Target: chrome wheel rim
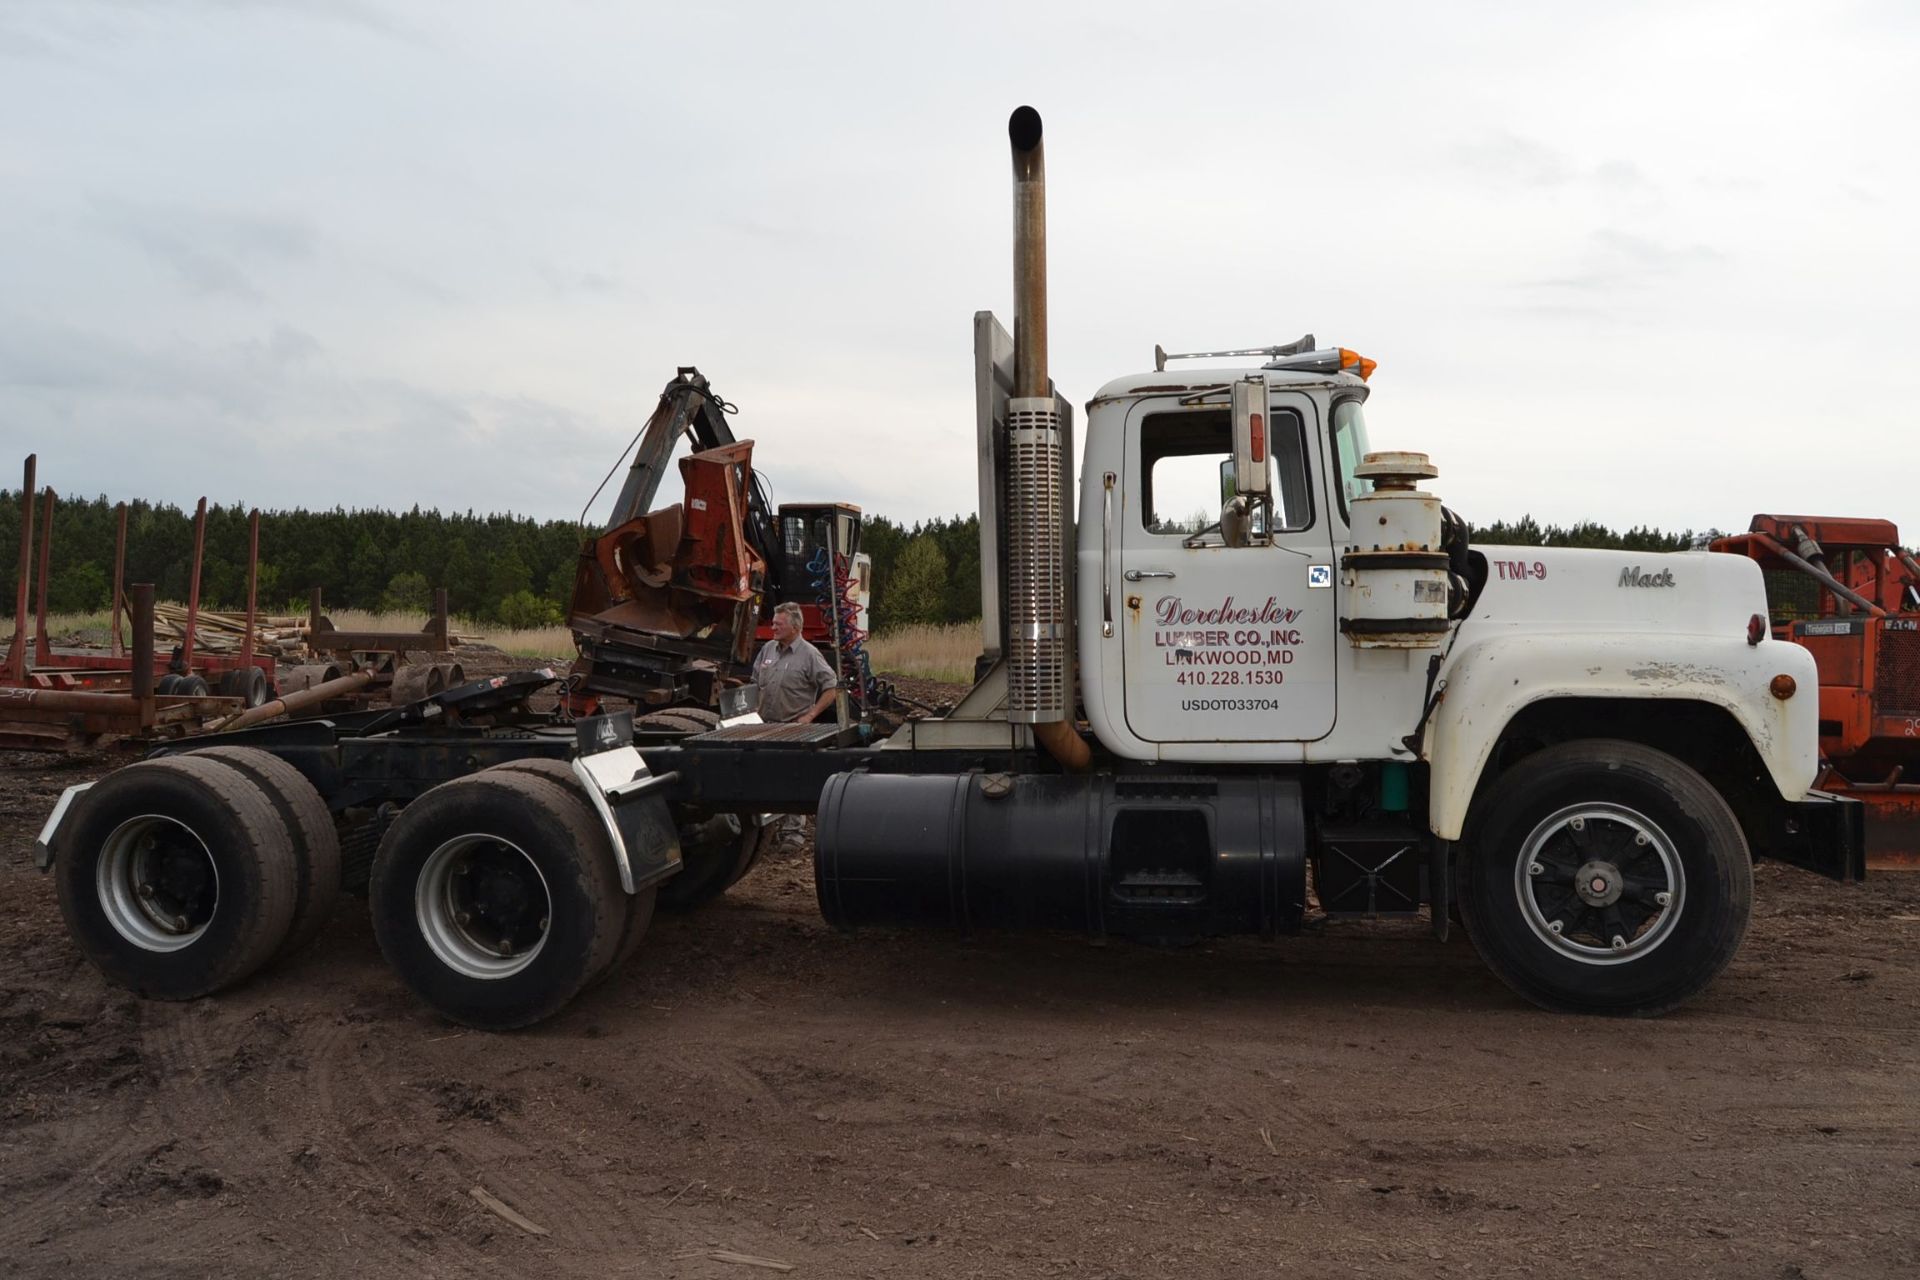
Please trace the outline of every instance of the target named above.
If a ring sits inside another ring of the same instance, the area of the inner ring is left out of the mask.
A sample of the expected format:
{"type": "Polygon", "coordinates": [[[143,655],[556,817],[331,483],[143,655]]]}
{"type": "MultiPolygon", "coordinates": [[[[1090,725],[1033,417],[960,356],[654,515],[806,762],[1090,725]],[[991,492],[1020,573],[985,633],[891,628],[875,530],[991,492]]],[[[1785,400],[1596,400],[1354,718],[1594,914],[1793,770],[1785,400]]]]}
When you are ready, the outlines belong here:
{"type": "Polygon", "coordinates": [[[515,844],[491,835],[466,835],[441,844],[427,859],[416,882],[416,918],[420,931],[436,957],[449,968],[465,977],[481,980],[501,980],[525,970],[545,947],[553,903],[544,878],[531,858],[515,844]]]}
{"type": "Polygon", "coordinates": [[[1515,891],[1525,920],[1535,936],[1552,950],[1586,965],[1607,966],[1637,961],[1671,937],[1684,905],[1685,879],[1676,844],[1656,822],[1629,807],[1609,803],[1589,803],[1565,807],[1542,820],[1523,841],[1514,874],[1515,891]]]}
{"type": "Polygon", "coordinates": [[[175,819],[161,815],[140,815],[124,821],[106,839],[96,869],[96,896],[109,925],[125,940],[144,951],[174,953],[192,945],[204,935],[218,909],[219,873],[208,848],[193,830],[175,819]]]}

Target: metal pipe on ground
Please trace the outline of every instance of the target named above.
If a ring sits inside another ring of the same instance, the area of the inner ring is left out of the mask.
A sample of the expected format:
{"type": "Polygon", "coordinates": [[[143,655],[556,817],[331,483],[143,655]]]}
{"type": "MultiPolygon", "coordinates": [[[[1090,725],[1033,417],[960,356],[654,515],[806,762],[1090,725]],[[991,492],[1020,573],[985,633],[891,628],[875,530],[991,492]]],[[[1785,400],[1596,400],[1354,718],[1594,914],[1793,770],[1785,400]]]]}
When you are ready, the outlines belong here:
{"type": "Polygon", "coordinates": [[[222,732],[244,728],[305,709],[334,698],[344,697],[365,689],[376,680],[375,672],[363,671],[325,682],[247,710],[214,726],[213,731],[222,732]]]}
{"type": "Polygon", "coordinates": [[[120,715],[134,715],[142,709],[142,700],[130,693],[40,688],[7,689],[0,697],[0,702],[19,704],[48,711],[120,715]]]}

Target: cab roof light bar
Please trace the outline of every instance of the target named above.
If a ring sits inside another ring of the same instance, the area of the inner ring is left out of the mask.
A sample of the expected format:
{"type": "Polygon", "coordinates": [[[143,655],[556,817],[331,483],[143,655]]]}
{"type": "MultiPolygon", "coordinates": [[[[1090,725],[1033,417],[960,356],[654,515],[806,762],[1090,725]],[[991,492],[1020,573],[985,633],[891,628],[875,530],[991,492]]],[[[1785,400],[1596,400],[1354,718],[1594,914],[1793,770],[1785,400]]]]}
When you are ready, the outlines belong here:
{"type": "Polygon", "coordinates": [[[1154,350],[1156,372],[1164,372],[1168,360],[1264,356],[1276,360],[1312,352],[1317,348],[1313,334],[1308,334],[1294,342],[1283,345],[1232,350],[1185,353],[1169,353],[1156,343],[1154,350]]]}
{"type": "Polygon", "coordinates": [[[1332,374],[1344,371],[1356,374],[1364,381],[1369,380],[1378,362],[1345,348],[1318,348],[1313,334],[1307,334],[1295,342],[1277,346],[1185,353],[1169,353],[1156,343],[1155,350],[1155,372],[1164,372],[1168,361],[1173,360],[1264,356],[1269,359],[1260,367],[1267,369],[1332,374]]]}

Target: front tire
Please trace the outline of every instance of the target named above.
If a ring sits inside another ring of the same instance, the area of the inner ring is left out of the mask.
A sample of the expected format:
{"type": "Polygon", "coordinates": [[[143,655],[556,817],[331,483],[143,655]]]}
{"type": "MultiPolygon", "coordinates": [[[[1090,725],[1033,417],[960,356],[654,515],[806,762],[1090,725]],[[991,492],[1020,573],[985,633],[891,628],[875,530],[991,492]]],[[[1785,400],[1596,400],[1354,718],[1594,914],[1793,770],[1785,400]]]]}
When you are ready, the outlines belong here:
{"type": "Polygon", "coordinates": [[[1493,783],[1470,817],[1459,873],[1459,907],[1469,937],[1489,967],[1515,991],[1542,1007],[1565,1012],[1652,1017],[1698,995],[1729,963],[1743,939],[1751,913],[1752,861],[1743,833],[1724,799],[1691,767],[1663,752],[1629,741],[1595,740],[1553,746],[1527,757],[1493,783]]]}

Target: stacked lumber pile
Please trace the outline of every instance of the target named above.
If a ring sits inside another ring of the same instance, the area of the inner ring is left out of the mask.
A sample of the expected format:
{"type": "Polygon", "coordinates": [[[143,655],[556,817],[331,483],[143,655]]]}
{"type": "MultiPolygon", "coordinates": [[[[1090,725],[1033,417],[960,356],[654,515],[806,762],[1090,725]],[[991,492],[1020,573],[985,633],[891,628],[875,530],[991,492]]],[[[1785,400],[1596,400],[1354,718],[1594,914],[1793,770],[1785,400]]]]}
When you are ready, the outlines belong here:
{"type": "MultiPolygon", "coordinates": [[[[255,615],[255,653],[282,658],[304,658],[307,652],[305,642],[309,621],[303,617],[255,615]]],[[[198,614],[195,629],[195,649],[200,652],[237,654],[242,647],[246,622],[244,613],[215,612],[203,608],[198,614]]],[[[166,649],[183,642],[188,616],[187,607],[168,603],[155,603],[155,640],[157,648],[166,649]]]]}
{"type": "MultiPolygon", "coordinates": [[[[306,642],[310,621],[304,616],[262,615],[255,618],[255,651],[258,655],[303,661],[311,657],[306,642]]],[[[245,613],[218,612],[203,608],[198,615],[195,631],[195,650],[202,653],[239,654],[245,633],[245,613]]],[[[183,642],[188,614],[187,607],[173,603],[155,602],[155,645],[163,651],[183,642]]],[[[455,648],[477,643],[480,636],[449,634],[449,643],[455,648]]]]}

